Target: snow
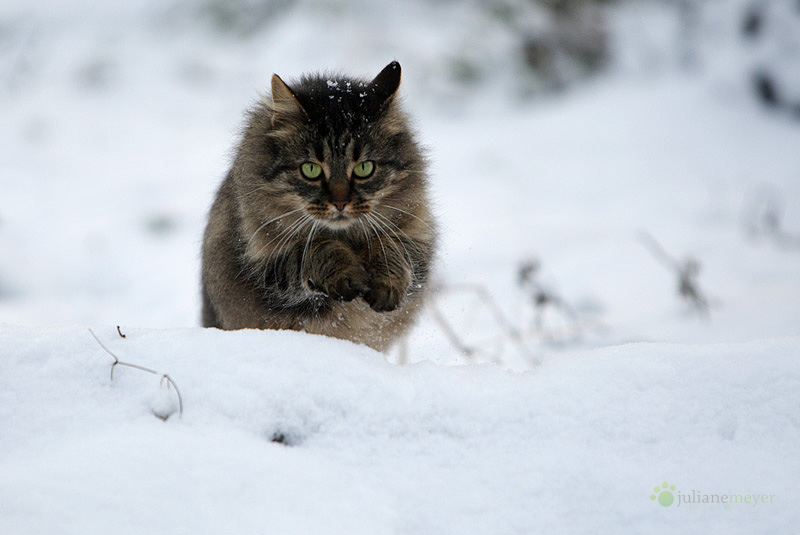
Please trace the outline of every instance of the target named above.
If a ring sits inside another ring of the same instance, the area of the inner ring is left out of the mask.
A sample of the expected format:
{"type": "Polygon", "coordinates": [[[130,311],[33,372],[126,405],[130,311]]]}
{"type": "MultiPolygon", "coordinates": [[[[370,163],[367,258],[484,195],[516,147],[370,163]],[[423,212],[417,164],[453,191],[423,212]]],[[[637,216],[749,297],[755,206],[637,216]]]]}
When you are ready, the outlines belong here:
{"type": "Polygon", "coordinates": [[[186,411],[163,421],[152,416],[153,397],[159,392],[159,378],[131,368],[116,368],[114,382],[109,380],[110,359],[82,327],[53,329],[5,327],[0,342],[13,351],[2,359],[0,466],[0,525],[5,533],[82,533],[113,529],[121,533],[213,533],[236,528],[240,532],[287,531],[294,533],[509,533],[599,531],[612,524],[620,531],[638,533],[664,527],[746,533],[795,523],[798,424],[796,393],[800,387],[800,369],[795,362],[800,340],[789,338],[723,345],[633,344],[552,357],[536,372],[513,373],[486,366],[444,367],[423,363],[400,367],[385,362],[373,351],[344,342],[291,332],[131,329],[122,340],[114,328],[96,328],[97,335],[120,359],[152,367],[177,379],[186,411]],[[667,479],[683,491],[776,494],[776,503],[724,512],[663,511],[648,499],[653,485],[667,479]],[[270,441],[277,432],[286,435],[288,446],[270,441]]]}
{"type": "Polygon", "coordinates": [[[536,11],[521,12],[510,28],[473,3],[339,2],[263,3],[272,10],[221,30],[208,21],[216,2],[81,2],[5,2],[0,9],[0,145],[0,526],[0,533],[264,533],[484,533],[669,532],[790,533],[797,526],[800,352],[800,249],[763,231],[763,212],[772,205],[783,233],[800,235],[800,127],[786,114],[765,112],[750,96],[746,77],[770,45],[762,42],[754,60],[734,38],[742,1],[709,2],[693,69],[683,68],[674,44],[676,19],[666,3],[632,2],[610,11],[617,63],[609,72],[563,92],[528,100],[514,57],[518,28],[542,22],[536,11]],[[433,313],[425,314],[405,349],[386,356],[346,342],[290,332],[226,332],[199,329],[199,249],[206,213],[227,165],[244,107],[265,91],[273,71],[288,81],[308,70],[345,71],[372,77],[394,58],[404,66],[401,92],[431,159],[434,200],[443,235],[436,280],[446,287],[433,304],[477,355],[468,359],[453,348],[433,313]],[[675,274],[648,251],[641,234],[652,235],[677,262],[693,256],[702,264],[698,282],[711,304],[707,315],[679,300],[675,274]],[[681,493],[775,495],[774,503],[731,507],[663,507],[648,498],[666,480],[681,493]],[[516,282],[520,265],[532,257],[541,262],[537,281],[571,305],[579,319],[551,307],[538,331],[530,294],[516,282]],[[481,67],[470,84],[453,77],[453,67],[466,57],[481,67]],[[478,284],[508,323],[501,325],[473,291],[478,284]],[[120,360],[158,373],[117,365],[90,334],[89,327],[120,360]],[[184,414],[178,414],[178,398],[160,376],[167,373],[180,390],[184,414]],[[384,6],[396,24],[381,24],[384,6]],[[523,349],[507,332],[518,329],[523,349]]]}

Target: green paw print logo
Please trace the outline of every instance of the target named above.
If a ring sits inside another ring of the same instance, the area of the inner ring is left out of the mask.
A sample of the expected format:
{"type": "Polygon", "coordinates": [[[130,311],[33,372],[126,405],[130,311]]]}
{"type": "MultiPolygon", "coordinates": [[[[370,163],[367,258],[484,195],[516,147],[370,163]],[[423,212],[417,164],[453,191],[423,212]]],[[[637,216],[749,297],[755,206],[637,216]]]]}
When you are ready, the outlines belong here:
{"type": "Polygon", "coordinates": [[[672,492],[677,488],[665,481],[660,486],[656,485],[653,489],[654,494],[651,494],[650,499],[656,501],[656,499],[661,506],[668,507],[674,502],[674,496],[672,492]]]}

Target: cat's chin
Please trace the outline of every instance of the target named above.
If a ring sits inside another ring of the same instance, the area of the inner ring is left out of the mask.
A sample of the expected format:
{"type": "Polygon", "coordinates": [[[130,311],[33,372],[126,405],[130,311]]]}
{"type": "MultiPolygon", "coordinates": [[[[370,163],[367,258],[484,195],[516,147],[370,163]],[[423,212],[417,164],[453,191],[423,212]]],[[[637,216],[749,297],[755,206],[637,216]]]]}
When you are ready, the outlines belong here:
{"type": "Polygon", "coordinates": [[[349,228],[355,224],[357,220],[355,217],[342,214],[337,214],[318,219],[323,225],[332,230],[344,230],[349,228]]]}

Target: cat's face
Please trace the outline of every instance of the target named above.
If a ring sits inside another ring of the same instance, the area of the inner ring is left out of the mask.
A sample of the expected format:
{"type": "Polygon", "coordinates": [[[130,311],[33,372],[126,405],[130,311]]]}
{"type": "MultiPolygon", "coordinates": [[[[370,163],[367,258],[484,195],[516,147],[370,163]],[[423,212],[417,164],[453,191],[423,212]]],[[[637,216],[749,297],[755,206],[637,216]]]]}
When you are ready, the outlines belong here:
{"type": "Polygon", "coordinates": [[[398,173],[402,173],[389,158],[363,141],[364,134],[346,141],[334,140],[322,140],[300,155],[303,161],[297,162],[294,176],[287,177],[294,187],[307,214],[330,229],[345,229],[361,220],[367,219],[385,196],[392,191],[397,184],[398,173]]]}
{"type": "Polygon", "coordinates": [[[372,81],[319,77],[305,78],[291,88],[275,75],[272,82],[272,99],[265,111],[270,114],[263,131],[245,132],[250,161],[256,171],[247,175],[260,182],[247,185],[255,194],[248,203],[254,217],[262,222],[287,214],[286,221],[307,227],[315,226],[335,231],[348,230],[367,232],[372,227],[391,227],[395,218],[418,199],[422,187],[423,159],[394,97],[400,81],[399,64],[391,63],[372,81]]]}

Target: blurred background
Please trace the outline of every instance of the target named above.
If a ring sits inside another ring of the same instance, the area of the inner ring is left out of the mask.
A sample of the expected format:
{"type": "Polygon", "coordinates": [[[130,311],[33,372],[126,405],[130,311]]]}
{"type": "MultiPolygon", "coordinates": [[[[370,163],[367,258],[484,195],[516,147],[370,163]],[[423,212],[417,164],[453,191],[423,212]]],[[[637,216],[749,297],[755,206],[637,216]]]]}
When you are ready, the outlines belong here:
{"type": "Polygon", "coordinates": [[[199,326],[199,252],[206,213],[229,163],[245,108],[266,91],[272,72],[290,80],[308,71],[341,71],[370,78],[394,58],[403,65],[402,98],[430,155],[433,193],[443,235],[435,303],[396,360],[493,361],[517,368],[537,363],[552,352],[634,341],[721,342],[800,334],[800,0],[235,0],[3,1],[0,14],[0,323],[42,326],[68,324],[165,328],[199,326]]]}

